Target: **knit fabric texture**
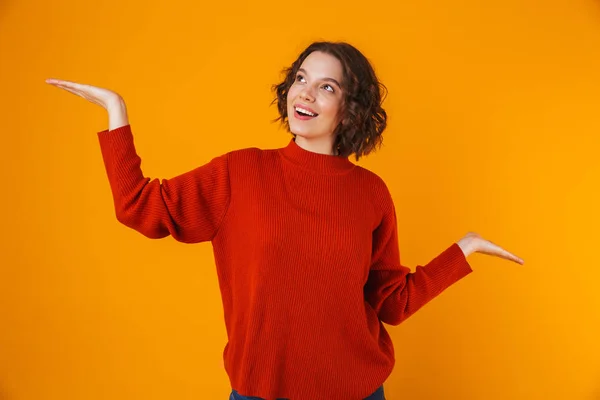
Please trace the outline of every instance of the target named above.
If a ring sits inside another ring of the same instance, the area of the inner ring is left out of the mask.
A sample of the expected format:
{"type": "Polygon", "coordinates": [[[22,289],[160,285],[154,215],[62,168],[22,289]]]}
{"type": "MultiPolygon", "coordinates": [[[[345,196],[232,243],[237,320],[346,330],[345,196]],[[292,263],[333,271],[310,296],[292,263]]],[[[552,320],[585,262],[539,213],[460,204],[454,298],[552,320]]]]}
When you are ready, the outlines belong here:
{"type": "Polygon", "coordinates": [[[395,363],[394,347],[384,324],[397,326],[451,285],[473,271],[459,245],[454,242],[430,262],[412,270],[400,262],[395,205],[387,186],[379,176],[343,157],[312,152],[302,148],[292,138],[285,147],[273,149],[246,148],[227,152],[192,170],[169,179],[152,179],[143,175],[130,124],[116,129],[98,132],[101,151],[113,197],[116,217],[119,222],[154,240],[170,236],[183,243],[212,242],[228,340],[223,350],[224,363],[231,385],[239,394],[271,400],[282,398],[293,400],[342,400],[363,399],[380,387],[391,373],[395,363]]]}

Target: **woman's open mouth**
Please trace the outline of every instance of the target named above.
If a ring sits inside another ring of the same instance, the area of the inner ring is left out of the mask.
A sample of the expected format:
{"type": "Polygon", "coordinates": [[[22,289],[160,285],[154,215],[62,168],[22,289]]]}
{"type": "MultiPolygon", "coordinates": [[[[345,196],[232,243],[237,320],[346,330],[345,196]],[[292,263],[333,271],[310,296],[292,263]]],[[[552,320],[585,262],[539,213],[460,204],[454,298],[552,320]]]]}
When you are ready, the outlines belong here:
{"type": "Polygon", "coordinates": [[[319,115],[315,113],[310,113],[306,110],[300,109],[302,108],[296,108],[295,106],[294,110],[294,114],[297,119],[304,120],[309,120],[317,117],[319,115]]]}

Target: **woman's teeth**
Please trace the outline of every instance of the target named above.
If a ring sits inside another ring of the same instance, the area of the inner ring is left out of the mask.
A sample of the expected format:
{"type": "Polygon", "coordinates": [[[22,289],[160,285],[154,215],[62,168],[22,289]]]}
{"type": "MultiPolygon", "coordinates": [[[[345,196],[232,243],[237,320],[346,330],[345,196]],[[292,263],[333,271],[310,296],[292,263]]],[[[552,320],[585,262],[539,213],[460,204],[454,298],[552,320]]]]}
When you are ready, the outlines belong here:
{"type": "Polygon", "coordinates": [[[296,107],[295,109],[299,114],[303,115],[314,116],[312,117],[319,115],[308,111],[301,108],[296,107]]]}

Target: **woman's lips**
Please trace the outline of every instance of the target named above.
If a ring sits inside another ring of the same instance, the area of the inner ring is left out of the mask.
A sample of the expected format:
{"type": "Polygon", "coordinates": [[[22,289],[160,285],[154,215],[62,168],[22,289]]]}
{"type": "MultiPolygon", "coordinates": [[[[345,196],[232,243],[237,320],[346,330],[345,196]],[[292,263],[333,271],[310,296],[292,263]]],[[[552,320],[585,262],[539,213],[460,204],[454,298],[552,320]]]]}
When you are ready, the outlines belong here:
{"type": "Polygon", "coordinates": [[[292,105],[294,109],[299,108],[305,111],[307,111],[313,114],[318,115],[318,113],[307,105],[300,103],[296,103],[292,105]]]}
{"type": "Polygon", "coordinates": [[[309,120],[317,117],[318,115],[318,114],[315,116],[304,115],[297,112],[299,111],[295,110],[294,109],[294,114],[295,118],[299,119],[300,120],[309,120]]]}

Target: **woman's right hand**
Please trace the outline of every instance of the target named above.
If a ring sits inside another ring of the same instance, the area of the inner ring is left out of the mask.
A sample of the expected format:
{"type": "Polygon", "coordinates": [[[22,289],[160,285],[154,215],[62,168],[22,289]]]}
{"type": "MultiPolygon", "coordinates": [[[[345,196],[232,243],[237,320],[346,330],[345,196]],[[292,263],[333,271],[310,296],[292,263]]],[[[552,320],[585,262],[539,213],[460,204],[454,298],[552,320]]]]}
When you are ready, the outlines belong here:
{"type": "Polygon", "coordinates": [[[120,95],[107,89],[63,80],[53,79],[47,79],[46,82],[47,83],[72,93],[78,95],[91,102],[99,105],[108,110],[108,109],[117,105],[123,101],[120,95]]]}
{"type": "Polygon", "coordinates": [[[46,82],[47,83],[77,95],[95,104],[99,105],[108,111],[109,115],[109,131],[125,125],[129,125],[125,103],[122,97],[118,94],[110,90],[85,84],[82,84],[68,81],[55,79],[47,79],[46,82]]]}

